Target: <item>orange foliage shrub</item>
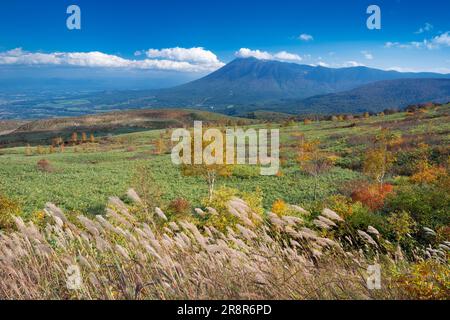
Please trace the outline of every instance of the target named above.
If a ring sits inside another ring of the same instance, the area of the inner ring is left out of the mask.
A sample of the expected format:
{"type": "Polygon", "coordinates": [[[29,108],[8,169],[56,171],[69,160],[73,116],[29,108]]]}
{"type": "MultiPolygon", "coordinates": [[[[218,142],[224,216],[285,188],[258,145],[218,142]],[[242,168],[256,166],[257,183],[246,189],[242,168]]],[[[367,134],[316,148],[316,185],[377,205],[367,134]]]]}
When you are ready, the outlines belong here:
{"type": "Polygon", "coordinates": [[[381,209],[383,207],[385,199],[387,195],[393,192],[393,186],[389,184],[384,184],[380,186],[379,184],[374,184],[372,185],[368,185],[364,186],[364,185],[357,189],[352,192],[351,197],[354,202],[358,201],[367,207],[374,211],[381,209]]]}
{"type": "Polygon", "coordinates": [[[432,183],[436,181],[439,177],[444,175],[447,173],[446,172],[445,168],[441,167],[433,166],[428,163],[428,161],[422,161],[418,164],[417,168],[417,172],[413,175],[410,177],[411,182],[419,184],[426,183],[432,183]]]}
{"type": "Polygon", "coordinates": [[[288,206],[283,200],[279,199],[275,201],[272,206],[272,212],[278,215],[282,215],[285,214],[288,209],[288,206]]]}

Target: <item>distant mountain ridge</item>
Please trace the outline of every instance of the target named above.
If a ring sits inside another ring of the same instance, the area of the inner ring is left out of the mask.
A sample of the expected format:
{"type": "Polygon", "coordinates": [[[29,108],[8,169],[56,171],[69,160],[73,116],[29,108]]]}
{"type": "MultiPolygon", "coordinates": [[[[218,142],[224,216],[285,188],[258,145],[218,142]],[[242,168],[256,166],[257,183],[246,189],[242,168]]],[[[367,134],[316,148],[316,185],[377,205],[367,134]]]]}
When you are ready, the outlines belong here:
{"type": "Polygon", "coordinates": [[[267,60],[260,60],[253,58],[238,58],[216,71],[202,78],[183,85],[168,89],[154,91],[154,105],[163,105],[222,108],[232,106],[265,105],[284,99],[304,99],[314,96],[341,92],[353,89],[371,83],[384,80],[432,78],[450,78],[450,75],[446,75],[434,73],[403,73],[395,71],[386,71],[365,67],[354,67],[338,69],[267,60]]]}
{"type": "Polygon", "coordinates": [[[445,103],[450,102],[450,79],[399,79],[395,80],[386,80],[368,84],[348,91],[332,94],[316,96],[301,100],[287,101],[276,106],[277,110],[282,111],[301,114],[313,113],[319,114],[360,113],[368,111],[371,112],[380,112],[386,109],[401,109],[409,105],[430,102],[436,102],[445,103]]]}
{"type": "Polygon", "coordinates": [[[386,108],[400,108],[410,104],[425,102],[447,102],[450,95],[448,81],[436,81],[450,79],[450,74],[426,73],[403,73],[395,71],[387,71],[365,67],[330,68],[251,58],[238,58],[212,73],[200,79],[168,89],[146,90],[108,91],[97,93],[91,93],[52,98],[44,96],[32,100],[16,97],[10,102],[0,103],[0,119],[36,119],[67,116],[75,116],[112,111],[140,109],[180,108],[213,111],[230,115],[243,115],[256,110],[309,114],[320,113],[354,113],[368,111],[379,112],[386,108]]]}

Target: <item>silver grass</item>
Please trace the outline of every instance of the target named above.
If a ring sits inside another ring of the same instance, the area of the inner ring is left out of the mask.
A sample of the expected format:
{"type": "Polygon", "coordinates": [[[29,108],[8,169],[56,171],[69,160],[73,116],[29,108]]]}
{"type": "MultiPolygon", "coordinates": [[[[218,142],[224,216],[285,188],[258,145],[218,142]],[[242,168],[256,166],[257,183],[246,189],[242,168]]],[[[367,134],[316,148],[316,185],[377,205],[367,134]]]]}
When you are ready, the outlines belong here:
{"type": "Polygon", "coordinates": [[[199,216],[204,217],[206,216],[206,214],[203,210],[199,208],[195,208],[194,210],[199,216]]]}
{"type": "Polygon", "coordinates": [[[320,215],[319,214],[318,219],[326,224],[331,227],[336,227],[337,225],[331,220],[323,216],[320,215]]]}
{"type": "Polygon", "coordinates": [[[379,236],[380,236],[380,235],[379,231],[375,228],[371,226],[368,226],[367,232],[374,235],[379,236]]]}
{"type": "Polygon", "coordinates": [[[326,229],[330,229],[330,226],[326,223],[318,219],[314,219],[316,220],[313,220],[313,224],[319,228],[326,229]]]}
{"type": "Polygon", "coordinates": [[[141,205],[143,204],[143,202],[142,200],[134,189],[133,190],[132,188],[127,191],[127,197],[135,203],[141,205]]]}
{"type": "Polygon", "coordinates": [[[128,253],[126,249],[120,245],[118,244],[116,244],[115,247],[116,251],[126,259],[129,260],[130,258],[128,253]]]}
{"type": "Polygon", "coordinates": [[[321,214],[325,217],[332,220],[342,222],[343,220],[343,218],[341,217],[335,212],[327,208],[324,208],[321,214]]]}
{"type": "Polygon", "coordinates": [[[218,213],[214,208],[208,207],[206,208],[211,215],[218,216],[218,213]]]}
{"type": "Polygon", "coordinates": [[[301,207],[296,205],[291,205],[289,206],[292,210],[296,211],[301,214],[305,215],[309,215],[309,212],[301,207]]]}
{"type": "Polygon", "coordinates": [[[370,244],[375,245],[373,246],[378,247],[378,245],[375,241],[370,235],[363,231],[359,230],[357,230],[357,232],[364,240],[370,244]]]}
{"type": "Polygon", "coordinates": [[[158,217],[165,221],[167,221],[168,220],[166,216],[162,210],[160,208],[156,207],[155,209],[155,213],[156,213],[158,217]]]}
{"type": "Polygon", "coordinates": [[[68,221],[62,210],[52,203],[46,203],[44,210],[45,212],[51,216],[56,216],[61,219],[64,223],[67,223],[68,221]]]}

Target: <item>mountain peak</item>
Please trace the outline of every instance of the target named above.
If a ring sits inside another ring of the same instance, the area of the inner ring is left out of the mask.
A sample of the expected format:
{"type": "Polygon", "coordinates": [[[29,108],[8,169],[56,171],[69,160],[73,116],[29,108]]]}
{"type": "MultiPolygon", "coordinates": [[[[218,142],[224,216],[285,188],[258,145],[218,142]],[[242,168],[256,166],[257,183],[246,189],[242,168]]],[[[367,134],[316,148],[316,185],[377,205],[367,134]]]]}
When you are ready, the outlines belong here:
{"type": "Polygon", "coordinates": [[[299,100],[320,95],[337,93],[349,90],[378,81],[411,78],[449,78],[449,76],[430,73],[402,73],[391,71],[385,71],[361,66],[337,69],[271,60],[262,60],[252,57],[247,58],[237,58],[214,72],[198,80],[170,89],[160,90],[155,96],[156,104],[164,106],[193,107],[213,107],[217,110],[229,108],[231,106],[265,106],[285,100],[299,100]]]}

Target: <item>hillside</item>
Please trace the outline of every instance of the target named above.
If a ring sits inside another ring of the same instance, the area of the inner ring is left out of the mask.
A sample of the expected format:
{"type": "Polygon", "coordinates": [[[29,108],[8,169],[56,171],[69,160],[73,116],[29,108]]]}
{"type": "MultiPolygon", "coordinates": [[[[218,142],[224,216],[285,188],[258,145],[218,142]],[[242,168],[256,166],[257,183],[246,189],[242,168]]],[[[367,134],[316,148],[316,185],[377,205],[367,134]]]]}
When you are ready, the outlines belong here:
{"type": "Polygon", "coordinates": [[[12,120],[8,121],[0,121],[0,136],[3,135],[10,133],[18,128],[23,125],[27,123],[27,121],[15,121],[12,120]]]}
{"type": "MultiPolygon", "coordinates": [[[[155,129],[172,128],[178,128],[192,125],[193,121],[198,120],[207,123],[211,123],[232,124],[237,122],[244,123],[250,123],[250,120],[237,118],[210,112],[193,110],[171,109],[160,109],[158,110],[137,110],[117,112],[105,113],[87,116],[47,119],[43,119],[26,122],[15,122],[16,126],[2,135],[0,135],[0,146],[26,142],[38,142],[52,138],[58,135],[68,136],[73,132],[90,132],[99,135],[113,134],[155,129]]],[[[12,122],[3,122],[8,123],[14,124],[12,122]]]]}
{"type": "Polygon", "coordinates": [[[387,108],[396,109],[400,109],[412,104],[425,103],[430,101],[443,103],[450,101],[450,79],[399,79],[395,80],[382,81],[362,86],[352,90],[340,93],[317,96],[298,101],[289,101],[283,104],[278,105],[279,110],[299,114],[311,113],[318,114],[359,113],[368,111],[371,112],[380,112],[387,108]]]}

